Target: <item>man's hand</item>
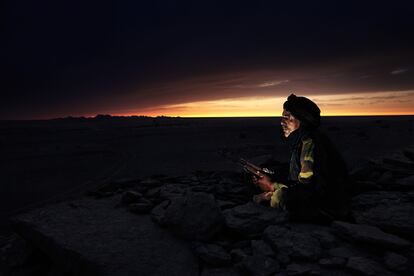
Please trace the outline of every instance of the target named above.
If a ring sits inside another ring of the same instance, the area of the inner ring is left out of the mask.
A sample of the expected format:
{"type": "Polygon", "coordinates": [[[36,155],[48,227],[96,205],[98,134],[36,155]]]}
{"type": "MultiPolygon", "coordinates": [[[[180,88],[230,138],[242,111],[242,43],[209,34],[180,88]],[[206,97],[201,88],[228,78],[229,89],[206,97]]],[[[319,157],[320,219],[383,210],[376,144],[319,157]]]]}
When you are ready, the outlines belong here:
{"type": "Polygon", "coordinates": [[[265,192],[272,192],[274,191],[274,187],[273,184],[270,179],[269,176],[263,174],[258,171],[258,176],[253,175],[253,180],[252,178],[253,184],[254,184],[259,187],[259,188],[265,192]]]}
{"type": "Polygon", "coordinates": [[[264,201],[269,201],[271,198],[273,194],[273,192],[263,192],[263,193],[256,195],[253,196],[253,200],[254,202],[259,204],[260,203],[264,201]]]}

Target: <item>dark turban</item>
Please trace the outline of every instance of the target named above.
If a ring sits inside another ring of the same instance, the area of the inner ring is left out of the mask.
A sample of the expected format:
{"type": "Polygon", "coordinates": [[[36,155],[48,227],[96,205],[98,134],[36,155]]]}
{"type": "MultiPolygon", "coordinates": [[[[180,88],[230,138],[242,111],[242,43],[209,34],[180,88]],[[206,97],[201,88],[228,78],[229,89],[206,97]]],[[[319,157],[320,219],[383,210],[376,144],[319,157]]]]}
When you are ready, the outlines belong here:
{"type": "Polygon", "coordinates": [[[286,102],[284,103],[283,108],[288,111],[294,116],[301,121],[301,123],[305,128],[309,128],[313,129],[319,127],[320,123],[320,110],[318,106],[314,102],[309,99],[305,97],[298,97],[292,93],[288,98],[286,102]]]}

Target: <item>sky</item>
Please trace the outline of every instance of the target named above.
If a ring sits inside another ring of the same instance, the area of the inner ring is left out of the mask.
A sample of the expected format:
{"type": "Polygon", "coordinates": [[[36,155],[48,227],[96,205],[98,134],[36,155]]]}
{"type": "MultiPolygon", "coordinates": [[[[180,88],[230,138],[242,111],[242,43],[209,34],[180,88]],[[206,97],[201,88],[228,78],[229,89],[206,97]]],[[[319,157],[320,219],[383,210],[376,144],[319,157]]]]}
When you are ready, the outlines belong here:
{"type": "Polygon", "coordinates": [[[223,116],[280,116],[284,100],[292,93],[312,99],[320,106],[323,115],[391,115],[414,114],[414,6],[408,1],[222,1],[64,1],[51,1],[5,0],[0,11],[2,38],[1,48],[0,119],[44,119],[72,116],[93,116],[97,114],[200,117],[223,116]]]}

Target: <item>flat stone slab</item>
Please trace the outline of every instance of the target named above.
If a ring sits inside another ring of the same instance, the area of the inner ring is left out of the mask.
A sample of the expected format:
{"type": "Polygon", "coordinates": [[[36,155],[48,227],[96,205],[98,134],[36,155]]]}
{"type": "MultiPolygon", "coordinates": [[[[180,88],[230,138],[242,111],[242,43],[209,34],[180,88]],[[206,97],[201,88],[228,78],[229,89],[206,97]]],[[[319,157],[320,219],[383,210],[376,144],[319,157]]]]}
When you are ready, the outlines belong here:
{"type": "Polygon", "coordinates": [[[74,201],[61,203],[34,210],[18,216],[13,219],[15,230],[21,235],[43,251],[64,271],[78,275],[199,275],[198,261],[191,251],[189,244],[176,238],[166,230],[153,223],[148,215],[135,215],[122,208],[115,208],[121,199],[119,195],[110,198],[98,199],[86,198],[74,201]]]}
{"type": "Polygon", "coordinates": [[[334,229],[336,229],[338,233],[350,238],[356,241],[364,242],[369,244],[387,248],[392,249],[401,249],[409,247],[411,244],[410,242],[399,237],[391,234],[385,233],[375,226],[354,224],[340,221],[334,221],[332,225],[334,229]]]}
{"type": "Polygon", "coordinates": [[[378,191],[374,192],[368,192],[355,196],[352,200],[352,214],[357,224],[366,224],[376,226],[389,233],[396,234],[405,238],[414,239],[414,212],[414,192],[399,192],[378,191]]]}

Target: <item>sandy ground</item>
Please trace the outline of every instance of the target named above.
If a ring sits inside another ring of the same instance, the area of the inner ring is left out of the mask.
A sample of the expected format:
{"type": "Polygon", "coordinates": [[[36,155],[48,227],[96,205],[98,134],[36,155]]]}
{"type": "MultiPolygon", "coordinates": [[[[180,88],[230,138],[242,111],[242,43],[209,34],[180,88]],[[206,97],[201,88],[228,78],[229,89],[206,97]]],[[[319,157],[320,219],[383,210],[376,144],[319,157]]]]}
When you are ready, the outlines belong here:
{"type": "MultiPolygon", "coordinates": [[[[81,193],[94,186],[113,179],[126,178],[143,178],[155,174],[181,175],[198,170],[240,170],[239,166],[224,158],[220,153],[225,150],[251,160],[257,160],[264,155],[273,155],[283,162],[288,160],[288,148],[279,138],[279,118],[220,118],[214,119],[150,118],[96,120],[68,120],[0,122],[1,172],[2,178],[1,183],[0,202],[1,220],[13,214],[56,200],[81,193]]],[[[405,116],[401,117],[323,117],[323,129],[332,139],[344,156],[350,169],[368,160],[384,156],[414,143],[414,116],[405,116]]]]}

